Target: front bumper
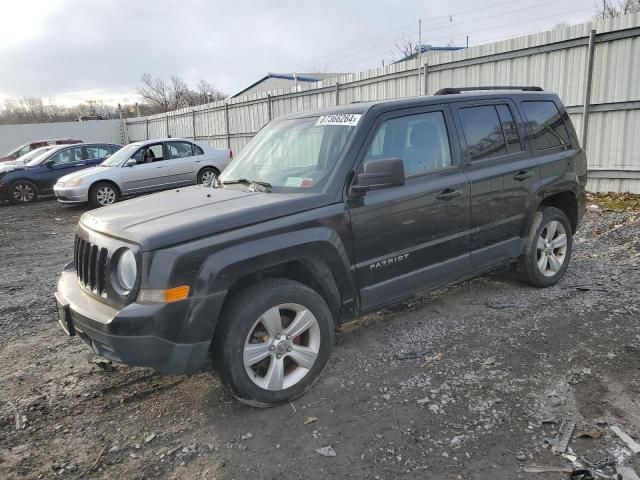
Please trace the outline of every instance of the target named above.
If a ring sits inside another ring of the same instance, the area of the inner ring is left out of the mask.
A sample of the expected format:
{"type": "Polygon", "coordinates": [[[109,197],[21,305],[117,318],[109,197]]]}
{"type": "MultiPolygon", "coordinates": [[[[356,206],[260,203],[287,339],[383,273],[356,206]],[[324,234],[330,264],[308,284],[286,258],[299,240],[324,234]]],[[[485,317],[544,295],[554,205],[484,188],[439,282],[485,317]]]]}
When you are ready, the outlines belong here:
{"type": "Polygon", "coordinates": [[[68,334],[78,336],[92,347],[97,354],[127,365],[152,368],[166,374],[179,374],[192,373],[207,367],[209,363],[209,349],[210,341],[191,343],[180,343],[173,340],[180,317],[184,319],[189,307],[188,300],[166,304],[143,304],[133,303],[120,310],[114,308],[93,297],[80,286],[72,264],[62,272],[55,295],[61,324],[68,334]]]}
{"type": "Polygon", "coordinates": [[[56,196],[59,202],[64,203],[81,203],[88,202],[88,189],[81,187],[62,187],[56,184],[53,189],[56,196]]]}

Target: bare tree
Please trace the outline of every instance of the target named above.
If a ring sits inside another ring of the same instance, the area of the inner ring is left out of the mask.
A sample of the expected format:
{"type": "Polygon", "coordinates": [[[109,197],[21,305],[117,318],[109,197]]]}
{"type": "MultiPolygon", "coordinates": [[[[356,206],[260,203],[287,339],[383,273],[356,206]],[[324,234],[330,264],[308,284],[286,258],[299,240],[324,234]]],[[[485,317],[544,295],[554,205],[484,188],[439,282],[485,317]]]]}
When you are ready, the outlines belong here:
{"type": "Polygon", "coordinates": [[[407,59],[417,54],[419,48],[418,44],[413,42],[410,37],[408,38],[403,35],[402,39],[398,40],[395,44],[396,51],[392,55],[393,61],[399,61],[407,59]]]}
{"type": "Polygon", "coordinates": [[[636,13],[640,12],[640,0],[602,0],[601,4],[599,0],[595,0],[596,12],[593,19],[597,20],[606,18],[617,17],[622,15],[636,13]]]}
{"type": "Polygon", "coordinates": [[[145,106],[154,113],[165,112],[185,107],[198,105],[225,98],[224,94],[218,90],[210,83],[204,80],[200,80],[194,89],[190,88],[188,84],[179,76],[173,75],[166,81],[160,78],[154,78],[150,73],[144,73],[141,78],[141,84],[136,88],[136,92],[142,97],[145,106]]]}

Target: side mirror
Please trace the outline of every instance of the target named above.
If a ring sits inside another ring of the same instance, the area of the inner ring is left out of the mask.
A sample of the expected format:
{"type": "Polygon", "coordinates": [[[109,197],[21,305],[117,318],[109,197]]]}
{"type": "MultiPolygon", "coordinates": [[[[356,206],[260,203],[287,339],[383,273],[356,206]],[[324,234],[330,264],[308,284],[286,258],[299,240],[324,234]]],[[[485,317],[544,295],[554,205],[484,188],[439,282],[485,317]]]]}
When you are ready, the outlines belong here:
{"type": "Polygon", "coordinates": [[[127,160],[123,166],[126,167],[132,167],[136,165],[137,165],[137,161],[135,159],[131,158],[127,160]]]}
{"type": "Polygon", "coordinates": [[[54,160],[49,160],[44,163],[44,165],[48,168],[52,169],[55,163],[54,160]]]}
{"type": "Polygon", "coordinates": [[[368,191],[400,186],[404,185],[405,179],[404,165],[402,159],[398,158],[391,158],[387,159],[373,160],[364,163],[362,170],[356,177],[357,181],[351,186],[350,191],[351,195],[356,196],[362,196],[368,191]]]}

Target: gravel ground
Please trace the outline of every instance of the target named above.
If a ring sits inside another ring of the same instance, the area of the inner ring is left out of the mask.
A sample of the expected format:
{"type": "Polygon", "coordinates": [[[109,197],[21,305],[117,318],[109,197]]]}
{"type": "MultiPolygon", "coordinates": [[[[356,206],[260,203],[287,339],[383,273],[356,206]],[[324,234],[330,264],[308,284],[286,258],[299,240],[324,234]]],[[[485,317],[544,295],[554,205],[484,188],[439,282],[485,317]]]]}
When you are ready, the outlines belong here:
{"type": "Polygon", "coordinates": [[[523,286],[507,269],[429,294],[341,327],[329,369],[311,392],[292,404],[264,410],[242,406],[231,397],[212,373],[169,378],[144,369],[96,364],[97,357],[78,339],[65,337],[56,322],[52,294],[61,267],[71,257],[74,227],[83,210],[47,201],[24,207],[0,205],[0,479],[95,478],[319,479],[332,478],[554,479],[569,478],[563,473],[527,474],[527,465],[571,467],[569,460],[551,452],[545,438],[554,438],[564,418],[578,423],[568,448],[578,456],[596,461],[609,456],[640,471],[640,455],[632,456],[607,425],[617,425],[637,439],[640,435],[640,210],[588,212],[574,244],[574,259],[560,284],[543,290],[523,286]],[[336,456],[323,456],[315,451],[327,446],[336,456]]]}

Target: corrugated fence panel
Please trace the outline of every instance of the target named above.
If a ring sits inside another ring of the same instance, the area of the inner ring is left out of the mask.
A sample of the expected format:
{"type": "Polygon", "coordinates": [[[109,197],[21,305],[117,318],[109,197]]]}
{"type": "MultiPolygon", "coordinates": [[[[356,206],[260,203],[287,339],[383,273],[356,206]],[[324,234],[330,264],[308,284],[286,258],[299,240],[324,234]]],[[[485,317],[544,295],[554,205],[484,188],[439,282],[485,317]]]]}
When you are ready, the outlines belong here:
{"type": "MultiPolygon", "coordinates": [[[[636,191],[640,188],[640,46],[640,13],[589,23],[575,25],[450,52],[432,52],[422,56],[421,69],[426,64],[426,79],[423,73],[419,82],[417,59],[341,76],[312,84],[273,90],[270,95],[259,93],[227,100],[227,109],[223,101],[208,105],[169,113],[169,133],[173,136],[193,137],[194,109],[197,139],[223,149],[230,145],[236,155],[265,123],[283,115],[310,111],[354,102],[386,100],[433,93],[441,88],[495,85],[538,85],[547,90],[556,92],[570,111],[576,130],[580,134],[582,123],[582,109],[586,87],[589,33],[594,27],[597,32],[595,51],[589,134],[586,147],[590,170],[601,177],[591,179],[589,185],[599,190],[612,188],[636,191]]],[[[133,140],[147,137],[156,138],[167,136],[167,120],[165,115],[148,116],[148,125],[141,119],[127,120],[129,137],[133,140]]]]}
{"type": "Polygon", "coordinates": [[[82,122],[66,122],[10,125],[0,125],[0,156],[23,144],[39,140],[65,138],[69,138],[91,142],[105,142],[119,144],[123,143],[121,136],[120,124],[119,120],[98,120],[82,122]]]}

